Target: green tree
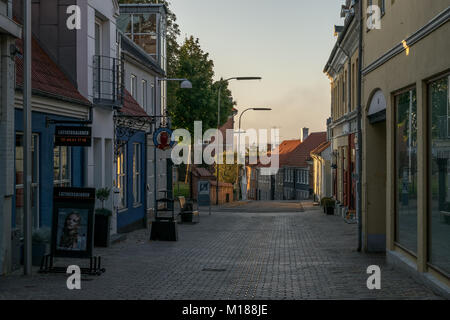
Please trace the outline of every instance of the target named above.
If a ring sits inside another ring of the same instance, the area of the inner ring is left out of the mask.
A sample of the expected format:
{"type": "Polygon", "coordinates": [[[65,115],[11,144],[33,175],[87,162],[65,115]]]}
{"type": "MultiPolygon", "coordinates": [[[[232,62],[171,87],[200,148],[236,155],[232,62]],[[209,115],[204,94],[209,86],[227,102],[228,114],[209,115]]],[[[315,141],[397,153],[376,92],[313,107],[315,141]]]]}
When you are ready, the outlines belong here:
{"type": "MultiPolygon", "coordinates": [[[[204,131],[217,127],[217,106],[219,82],[214,82],[214,62],[209,58],[209,54],[204,52],[201,47],[199,40],[192,36],[185,39],[184,43],[180,48],[176,68],[176,76],[179,78],[187,78],[192,82],[193,86],[192,90],[175,89],[175,99],[174,103],[168,106],[169,113],[171,117],[174,128],[181,128],[186,129],[193,134],[195,121],[202,121],[204,131]]],[[[221,124],[225,123],[232,111],[234,103],[229,89],[227,83],[222,82],[221,101],[221,124]]]]}

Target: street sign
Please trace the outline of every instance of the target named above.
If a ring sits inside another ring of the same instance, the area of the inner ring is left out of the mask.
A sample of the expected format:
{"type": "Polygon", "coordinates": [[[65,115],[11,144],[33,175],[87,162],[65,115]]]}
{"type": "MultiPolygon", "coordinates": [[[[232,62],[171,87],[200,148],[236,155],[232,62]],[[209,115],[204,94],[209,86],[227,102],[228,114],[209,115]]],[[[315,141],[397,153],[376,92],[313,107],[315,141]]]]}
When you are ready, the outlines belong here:
{"type": "Polygon", "coordinates": [[[58,126],[55,130],[55,146],[83,147],[90,147],[92,144],[92,128],[88,127],[78,127],[58,126]]]}
{"type": "Polygon", "coordinates": [[[168,150],[172,148],[174,144],[174,141],[170,140],[172,139],[172,132],[170,129],[166,128],[160,128],[154,133],[154,137],[153,141],[155,146],[159,149],[164,151],[168,150]]]}

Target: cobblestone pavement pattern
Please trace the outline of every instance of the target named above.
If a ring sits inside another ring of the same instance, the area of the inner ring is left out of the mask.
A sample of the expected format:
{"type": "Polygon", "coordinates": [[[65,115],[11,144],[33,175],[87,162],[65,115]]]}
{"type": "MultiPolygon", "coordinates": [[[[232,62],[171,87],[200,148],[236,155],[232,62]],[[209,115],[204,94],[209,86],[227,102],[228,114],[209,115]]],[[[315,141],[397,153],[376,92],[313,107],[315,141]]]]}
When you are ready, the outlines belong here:
{"type": "MultiPolygon", "coordinates": [[[[440,299],[434,293],[402,272],[386,264],[385,255],[356,253],[356,225],[347,224],[339,217],[324,215],[320,209],[306,203],[301,206],[296,203],[251,203],[225,208],[221,212],[214,210],[211,216],[204,212],[198,225],[179,225],[179,242],[149,242],[149,231],[142,230],[129,234],[127,240],[106,249],[96,249],[95,253],[101,255],[107,272],[99,277],[82,276],[82,290],[69,291],[66,286],[67,275],[43,275],[35,273],[30,279],[17,274],[0,278],[0,299],[201,299],[215,300],[268,299],[440,299]],[[365,271],[369,265],[380,265],[382,272],[382,290],[368,291],[366,284],[368,276],[365,271]]],[[[58,263],[76,264],[73,261],[58,261],[58,263]]]]}

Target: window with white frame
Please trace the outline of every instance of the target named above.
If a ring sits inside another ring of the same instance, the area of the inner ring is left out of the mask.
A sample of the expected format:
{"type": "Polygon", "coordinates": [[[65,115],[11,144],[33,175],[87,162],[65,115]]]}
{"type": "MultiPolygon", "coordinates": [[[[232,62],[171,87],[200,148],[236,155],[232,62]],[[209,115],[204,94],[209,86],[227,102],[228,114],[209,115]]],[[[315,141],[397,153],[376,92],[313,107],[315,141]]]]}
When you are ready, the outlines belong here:
{"type": "Polygon", "coordinates": [[[142,106],[147,112],[148,106],[148,84],[146,80],[142,80],[142,106]]]}
{"type": "Polygon", "coordinates": [[[127,180],[126,182],[127,177],[126,172],[126,146],[122,146],[124,147],[120,148],[119,152],[117,156],[117,169],[116,186],[119,191],[119,209],[125,209],[127,205],[126,196],[126,186],[127,180]]]}
{"type": "Polygon", "coordinates": [[[131,84],[130,88],[131,90],[131,94],[136,100],[137,96],[137,78],[133,73],[131,76],[131,84]]]}
{"type": "Polygon", "coordinates": [[[58,187],[71,187],[71,148],[64,146],[59,147],[54,147],[54,185],[58,187]]]}
{"type": "Polygon", "coordinates": [[[133,143],[133,151],[134,149],[133,156],[133,193],[134,205],[138,205],[141,204],[141,174],[142,176],[141,169],[141,144],[137,143],[133,143]]]}

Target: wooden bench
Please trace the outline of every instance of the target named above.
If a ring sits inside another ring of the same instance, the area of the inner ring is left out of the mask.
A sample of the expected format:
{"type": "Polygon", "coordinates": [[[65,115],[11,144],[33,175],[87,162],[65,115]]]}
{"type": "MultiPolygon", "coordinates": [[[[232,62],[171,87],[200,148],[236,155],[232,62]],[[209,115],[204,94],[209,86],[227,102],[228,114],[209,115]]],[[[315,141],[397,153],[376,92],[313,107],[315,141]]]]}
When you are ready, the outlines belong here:
{"type": "Polygon", "coordinates": [[[177,198],[180,206],[180,211],[179,216],[180,214],[182,223],[198,223],[199,221],[199,212],[198,210],[194,210],[194,204],[190,202],[187,202],[184,196],[181,196],[177,198]],[[194,222],[194,217],[197,217],[197,222],[194,222]]]}

